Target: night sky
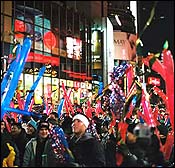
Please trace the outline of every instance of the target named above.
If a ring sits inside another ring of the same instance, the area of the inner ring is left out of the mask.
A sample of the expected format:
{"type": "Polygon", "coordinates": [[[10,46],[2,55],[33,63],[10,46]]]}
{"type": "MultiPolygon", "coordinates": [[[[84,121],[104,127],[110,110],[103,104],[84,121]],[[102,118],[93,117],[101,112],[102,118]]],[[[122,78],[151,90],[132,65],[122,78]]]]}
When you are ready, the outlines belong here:
{"type": "Polygon", "coordinates": [[[173,55],[174,55],[174,1],[138,1],[139,6],[138,10],[139,10],[138,20],[139,24],[139,28],[138,29],[141,36],[141,40],[142,40],[144,46],[138,48],[138,54],[145,55],[149,52],[155,53],[159,53],[163,50],[163,45],[167,39],[169,44],[169,49],[170,49],[173,55]],[[144,30],[144,27],[146,23],[149,19],[151,14],[152,7],[153,7],[155,2],[157,2],[155,8],[155,13],[150,25],[144,30]]]}

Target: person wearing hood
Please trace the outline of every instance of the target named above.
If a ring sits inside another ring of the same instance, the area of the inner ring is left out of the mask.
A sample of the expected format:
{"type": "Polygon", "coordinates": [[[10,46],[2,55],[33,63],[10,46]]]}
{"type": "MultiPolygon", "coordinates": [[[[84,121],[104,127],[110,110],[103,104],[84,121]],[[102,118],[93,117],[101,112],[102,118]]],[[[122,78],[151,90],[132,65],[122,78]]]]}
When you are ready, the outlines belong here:
{"type": "Polygon", "coordinates": [[[76,166],[91,167],[105,167],[105,156],[104,149],[101,143],[94,137],[89,133],[86,131],[89,125],[89,120],[83,113],[79,113],[75,115],[74,116],[72,120],[72,130],[73,134],[70,139],[69,142],[69,146],[75,159],[75,164],[76,166]]]}
{"type": "Polygon", "coordinates": [[[47,121],[45,121],[42,120],[38,122],[37,129],[37,135],[36,137],[31,139],[27,144],[25,148],[24,158],[23,159],[23,163],[22,167],[59,167],[59,161],[55,153],[54,152],[52,145],[52,140],[49,135],[49,129],[50,131],[49,124],[47,121]]]}

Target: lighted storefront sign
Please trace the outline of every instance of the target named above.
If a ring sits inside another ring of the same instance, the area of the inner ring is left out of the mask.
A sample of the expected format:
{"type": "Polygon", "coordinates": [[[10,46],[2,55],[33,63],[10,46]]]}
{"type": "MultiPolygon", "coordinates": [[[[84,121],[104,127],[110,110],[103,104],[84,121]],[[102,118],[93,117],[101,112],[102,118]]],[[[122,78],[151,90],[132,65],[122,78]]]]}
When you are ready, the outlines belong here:
{"type": "Polygon", "coordinates": [[[60,85],[61,87],[63,82],[65,87],[66,85],[67,87],[66,80],[65,79],[60,79],[60,85]]]}
{"type": "Polygon", "coordinates": [[[86,87],[84,88],[91,90],[92,88],[92,84],[87,82],[86,83],[86,87]]]}
{"type": "Polygon", "coordinates": [[[74,101],[73,102],[77,104],[80,104],[80,96],[81,92],[80,94],[81,89],[79,87],[76,91],[75,89],[73,93],[74,101]]]}
{"type": "Polygon", "coordinates": [[[80,88],[80,82],[76,81],[74,81],[74,88],[80,88]]]}
{"type": "Polygon", "coordinates": [[[81,82],[81,88],[84,89],[86,85],[84,82],[81,82]]]}
{"type": "Polygon", "coordinates": [[[160,86],[160,79],[155,77],[148,77],[148,84],[151,84],[156,86],[160,86]]]}
{"type": "Polygon", "coordinates": [[[53,66],[59,66],[60,64],[60,59],[61,58],[57,57],[48,56],[36,53],[30,52],[29,54],[26,62],[36,62],[46,64],[51,64],[53,66]]]}
{"type": "Polygon", "coordinates": [[[69,80],[67,80],[67,86],[72,88],[74,84],[73,85],[73,81],[69,80]]]}
{"type": "Polygon", "coordinates": [[[67,57],[70,58],[78,60],[82,59],[81,58],[81,45],[82,47],[81,41],[82,40],[70,37],[66,37],[67,51],[67,57]]]}
{"type": "Polygon", "coordinates": [[[92,45],[93,43],[92,51],[94,55],[96,55],[100,56],[101,52],[101,31],[97,30],[99,31],[93,31],[92,36],[92,45]]]}
{"type": "Polygon", "coordinates": [[[52,55],[50,54],[53,53],[57,55],[61,55],[63,56],[67,55],[65,53],[66,51],[61,48],[58,47],[62,46],[58,44],[60,44],[60,40],[57,35],[52,32],[51,29],[51,25],[50,20],[47,19],[39,16],[35,16],[34,19],[29,16],[24,20],[24,17],[22,16],[17,16],[18,19],[15,19],[14,26],[16,34],[15,33],[15,38],[22,44],[23,42],[24,34],[28,33],[26,34],[34,35],[34,37],[32,39],[35,41],[32,46],[33,48],[38,50],[41,51],[47,52],[48,55],[52,55]],[[34,25],[35,23],[35,27],[34,25]]]}
{"type": "Polygon", "coordinates": [[[86,76],[86,73],[80,73],[67,70],[63,70],[63,72],[67,73],[69,77],[71,77],[84,80],[92,80],[92,77],[88,76],[86,76]]]}

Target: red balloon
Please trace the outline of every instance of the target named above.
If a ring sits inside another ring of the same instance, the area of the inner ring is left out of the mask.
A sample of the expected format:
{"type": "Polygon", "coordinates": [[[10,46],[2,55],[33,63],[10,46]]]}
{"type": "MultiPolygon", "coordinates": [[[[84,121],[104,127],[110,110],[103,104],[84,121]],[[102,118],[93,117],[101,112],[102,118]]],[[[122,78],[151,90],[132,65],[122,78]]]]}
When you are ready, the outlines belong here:
{"type": "Polygon", "coordinates": [[[172,127],[173,131],[174,129],[174,62],[173,57],[170,51],[166,49],[164,49],[162,53],[163,60],[163,64],[165,68],[165,74],[166,90],[166,95],[168,98],[168,105],[170,116],[170,120],[172,127]]]}
{"type": "Polygon", "coordinates": [[[127,78],[126,76],[127,80],[127,91],[129,91],[131,87],[133,80],[135,74],[134,73],[133,67],[131,65],[127,68],[126,73],[127,78]]]}

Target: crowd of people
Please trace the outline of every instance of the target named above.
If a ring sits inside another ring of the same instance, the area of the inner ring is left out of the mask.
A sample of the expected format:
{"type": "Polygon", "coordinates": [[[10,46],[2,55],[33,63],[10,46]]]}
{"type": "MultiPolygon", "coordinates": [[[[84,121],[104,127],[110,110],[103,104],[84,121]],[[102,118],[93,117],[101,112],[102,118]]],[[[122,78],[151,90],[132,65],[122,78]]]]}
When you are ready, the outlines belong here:
{"type": "Polygon", "coordinates": [[[125,136],[127,141],[123,142],[118,131],[117,121],[114,127],[110,128],[110,121],[102,119],[99,116],[93,115],[91,119],[86,116],[83,112],[77,112],[72,116],[65,115],[64,117],[58,118],[57,112],[53,112],[48,115],[44,114],[42,118],[35,118],[31,116],[23,116],[19,123],[12,118],[7,120],[1,120],[1,163],[2,167],[174,167],[174,146],[172,147],[171,154],[168,160],[164,158],[164,154],[161,150],[161,147],[165,142],[169,131],[167,127],[161,122],[157,128],[149,127],[146,123],[142,123],[135,120],[127,120],[127,130],[125,136]],[[157,136],[155,132],[156,128],[161,136],[157,136]]]}

